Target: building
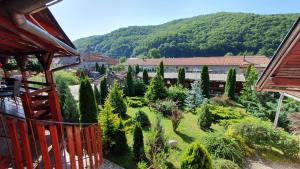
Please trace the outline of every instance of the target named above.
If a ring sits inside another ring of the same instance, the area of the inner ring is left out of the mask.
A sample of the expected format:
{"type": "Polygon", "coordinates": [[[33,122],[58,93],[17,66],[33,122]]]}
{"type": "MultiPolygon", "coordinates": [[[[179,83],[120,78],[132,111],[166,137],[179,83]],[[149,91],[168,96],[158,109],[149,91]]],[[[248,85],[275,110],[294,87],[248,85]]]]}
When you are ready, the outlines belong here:
{"type": "Polygon", "coordinates": [[[81,68],[88,70],[95,70],[95,66],[97,62],[100,65],[98,66],[105,65],[107,67],[111,67],[113,65],[118,64],[118,60],[111,57],[99,55],[100,54],[86,54],[81,57],[80,69],[81,68]]]}

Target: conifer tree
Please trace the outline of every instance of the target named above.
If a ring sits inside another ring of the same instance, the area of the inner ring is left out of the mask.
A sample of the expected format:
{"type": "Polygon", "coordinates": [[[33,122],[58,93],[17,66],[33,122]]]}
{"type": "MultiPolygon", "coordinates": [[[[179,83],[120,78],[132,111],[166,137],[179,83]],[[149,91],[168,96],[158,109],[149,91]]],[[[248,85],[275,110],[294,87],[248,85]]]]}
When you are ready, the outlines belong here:
{"type": "Polygon", "coordinates": [[[161,61],[157,69],[157,73],[159,73],[162,77],[164,80],[164,65],[162,61],[161,61]]]}
{"type": "Polygon", "coordinates": [[[187,96],[185,100],[185,104],[188,110],[193,111],[194,111],[196,107],[200,105],[204,100],[202,92],[201,83],[200,81],[195,81],[191,84],[191,88],[188,92],[187,96]]]}
{"type": "Polygon", "coordinates": [[[209,98],[210,97],[209,94],[209,90],[210,90],[209,88],[210,84],[209,75],[208,68],[205,64],[202,68],[201,75],[201,83],[203,94],[205,98],[209,98]]]}
{"type": "Polygon", "coordinates": [[[144,142],[143,138],[143,134],[141,126],[139,124],[135,124],[135,125],[133,133],[133,150],[134,156],[136,161],[142,161],[145,157],[144,142]]]}
{"type": "Polygon", "coordinates": [[[134,92],[135,90],[133,80],[133,76],[132,78],[133,74],[131,67],[130,65],[129,67],[126,78],[125,85],[125,94],[128,96],[134,96],[134,92]]]}
{"type": "Polygon", "coordinates": [[[157,115],[153,130],[153,137],[152,135],[150,140],[149,138],[149,142],[148,144],[150,148],[149,149],[149,154],[152,159],[156,154],[157,154],[163,151],[164,151],[166,144],[165,146],[166,140],[166,138],[165,138],[163,126],[161,124],[161,116],[157,115]]]}
{"type": "Polygon", "coordinates": [[[235,98],[235,94],[236,78],[236,73],[235,69],[231,68],[230,69],[228,73],[226,82],[225,87],[225,95],[229,97],[230,99],[234,100],[235,98]]]}
{"type": "Polygon", "coordinates": [[[143,72],[143,81],[145,85],[148,85],[149,84],[149,80],[148,73],[147,69],[144,69],[143,72]]]}
{"type": "Polygon", "coordinates": [[[136,65],[135,68],[135,74],[138,75],[140,71],[139,65],[136,65]]]}
{"type": "Polygon", "coordinates": [[[101,101],[101,96],[97,86],[96,85],[95,83],[94,85],[94,90],[95,98],[97,105],[100,105],[101,101]]]}
{"type": "Polygon", "coordinates": [[[208,130],[210,127],[212,123],[212,115],[208,107],[207,103],[205,103],[200,107],[202,108],[197,109],[197,112],[199,114],[198,119],[198,124],[200,128],[200,129],[204,130],[208,130]],[[200,112],[198,112],[199,109],[200,112]]]}
{"type": "Polygon", "coordinates": [[[124,154],[128,149],[127,140],[124,126],[122,120],[119,118],[116,124],[116,129],[114,138],[115,144],[115,146],[113,146],[113,150],[114,154],[119,155],[124,154]]]}
{"type": "Polygon", "coordinates": [[[107,81],[105,77],[100,83],[100,95],[101,99],[100,100],[100,104],[104,104],[104,102],[108,94],[108,90],[107,81]]]}
{"type": "Polygon", "coordinates": [[[179,85],[183,85],[181,86],[185,87],[185,69],[184,68],[180,68],[178,72],[178,80],[177,84],[179,85]]]}
{"type": "Polygon", "coordinates": [[[158,72],[155,77],[152,79],[151,80],[150,85],[149,85],[145,95],[148,100],[153,101],[159,99],[164,99],[166,97],[167,93],[167,91],[164,85],[164,82],[162,77],[158,72]]]}
{"type": "Polygon", "coordinates": [[[112,105],[113,111],[116,115],[117,114],[122,117],[125,117],[127,109],[127,107],[124,100],[123,95],[123,91],[119,85],[117,81],[114,81],[113,85],[110,92],[109,92],[108,96],[110,103],[111,107],[112,105]]]}
{"type": "Polygon", "coordinates": [[[83,77],[80,81],[79,98],[80,119],[80,121],[83,123],[96,123],[97,121],[97,108],[94,93],[91,85],[87,77],[83,77]]]}
{"type": "Polygon", "coordinates": [[[100,70],[100,74],[102,75],[106,73],[106,68],[104,64],[102,64],[100,70]]]}
{"type": "Polygon", "coordinates": [[[242,90],[239,98],[241,103],[245,105],[246,104],[248,103],[245,103],[249,101],[251,102],[255,102],[256,100],[256,92],[252,90],[252,88],[255,84],[256,81],[258,77],[258,74],[255,67],[251,65],[249,65],[245,73],[245,83],[243,84],[243,88],[242,90]]]}
{"type": "Polygon", "coordinates": [[[61,111],[63,118],[64,121],[71,122],[75,122],[75,123],[79,122],[79,114],[78,107],[74,98],[72,95],[70,90],[65,81],[61,80],[57,82],[57,85],[60,102],[61,111]]]}
{"type": "Polygon", "coordinates": [[[96,71],[100,73],[101,71],[101,69],[98,63],[96,61],[95,67],[96,71]]]}

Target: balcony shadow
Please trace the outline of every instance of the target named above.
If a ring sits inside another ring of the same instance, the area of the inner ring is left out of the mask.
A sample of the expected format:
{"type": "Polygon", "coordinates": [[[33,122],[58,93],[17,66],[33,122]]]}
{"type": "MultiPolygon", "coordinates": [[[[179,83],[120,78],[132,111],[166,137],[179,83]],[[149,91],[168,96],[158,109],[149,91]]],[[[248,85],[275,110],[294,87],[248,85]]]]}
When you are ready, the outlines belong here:
{"type": "Polygon", "coordinates": [[[183,139],[184,142],[188,143],[192,143],[194,140],[195,139],[179,131],[177,131],[176,134],[183,139]]]}

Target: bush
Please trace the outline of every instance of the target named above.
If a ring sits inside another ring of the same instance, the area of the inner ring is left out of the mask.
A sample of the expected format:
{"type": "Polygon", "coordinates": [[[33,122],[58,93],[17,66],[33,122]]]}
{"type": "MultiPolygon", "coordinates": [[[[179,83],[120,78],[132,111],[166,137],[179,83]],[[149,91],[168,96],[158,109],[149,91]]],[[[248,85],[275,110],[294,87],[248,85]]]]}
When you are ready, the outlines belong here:
{"type": "Polygon", "coordinates": [[[203,143],[207,149],[210,154],[216,158],[222,158],[233,161],[238,164],[242,164],[242,163],[244,156],[243,148],[233,139],[225,136],[226,135],[214,133],[210,133],[203,139],[203,143]]]}
{"type": "Polygon", "coordinates": [[[206,103],[202,105],[201,108],[198,108],[197,107],[196,112],[198,115],[198,124],[200,128],[200,129],[204,130],[208,130],[210,127],[212,123],[212,115],[208,108],[207,104],[206,103]]]}
{"type": "Polygon", "coordinates": [[[141,127],[144,128],[150,127],[151,125],[150,121],[146,113],[141,110],[138,110],[135,114],[135,115],[133,119],[135,123],[140,123],[141,127]]]}
{"type": "Polygon", "coordinates": [[[215,169],[240,169],[240,167],[235,163],[229,160],[223,159],[216,159],[218,160],[214,160],[214,165],[215,169]]]}
{"type": "Polygon", "coordinates": [[[143,107],[145,104],[143,99],[136,97],[126,97],[128,107],[129,106],[135,108],[139,107],[143,107]]]}
{"type": "Polygon", "coordinates": [[[119,85],[117,81],[114,81],[112,88],[108,95],[108,98],[110,103],[113,108],[113,112],[116,114],[120,115],[121,117],[125,117],[127,109],[127,107],[123,98],[123,91],[119,85]]]}
{"type": "Polygon", "coordinates": [[[228,96],[223,95],[221,96],[216,96],[210,99],[213,104],[215,104],[223,106],[234,106],[236,103],[229,98],[228,96]]]}
{"type": "Polygon", "coordinates": [[[133,137],[133,150],[134,156],[136,161],[142,161],[145,157],[144,147],[143,134],[141,126],[138,124],[136,124],[134,128],[133,137]]]}
{"type": "Polygon", "coordinates": [[[136,96],[144,96],[146,89],[146,87],[143,81],[139,79],[135,79],[134,83],[135,93],[136,96]]]}
{"type": "Polygon", "coordinates": [[[165,98],[167,94],[167,90],[166,90],[163,77],[159,74],[157,72],[157,75],[153,78],[152,78],[150,83],[145,94],[145,97],[150,101],[154,101],[159,99],[163,99],[165,98]]]}
{"type": "Polygon", "coordinates": [[[74,73],[73,73],[61,70],[62,71],[58,71],[54,73],[54,78],[57,84],[58,82],[58,81],[62,80],[66,82],[68,86],[69,85],[77,85],[79,84],[79,80],[77,76],[76,77],[74,73]]]}
{"type": "Polygon", "coordinates": [[[240,119],[246,116],[247,115],[244,111],[244,109],[234,107],[226,106],[214,105],[208,104],[210,105],[207,105],[212,115],[212,119],[213,123],[216,123],[222,121],[220,120],[236,119],[240,119]]]}
{"type": "Polygon", "coordinates": [[[112,148],[114,154],[116,155],[120,155],[125,153],[126,151],[127,153],[128,148],[126,135],[123,123],[122,123],[121,119],[118,119],[118,123],[116,125],[114,133],[114,137],[113,139],[115,143],[115,144],[112,148]]]}
{"type": "Polygon", "coordinates": [[[138,161],[137,168],[138,169],[147,169],[148,167],[147,168],[147,163],[143,161],[139,162],[138,161]]]}
{"type": "Polygon", "coordinates": [[[197,143],[191,143],[188,147],[184,153],[183,158],[181,161],[181,169],[212,169],[213,167],[211,158],[209,154],[205,148],[201,143],[197,143]]]}
{"type": "Polygon", "coordinates": [[[183,117],[182,113],[179,109],[175,107],[172,111],[171,119],[173,131],[176,132],[177,129],[183,117]]]}
{"type": "Polygon", "coordinates": [[[172,114],[173,109],[177,107],[176,103],[174,101],[170,100],[159,100],[154,103],[156,104],[152,104],[152,106],[155,110],[159,112],[164,116],[171,116],[172,114]]]}
{"type": "Polygon", "coordinates": [[[184,102],[184,101],[186,98],[187,93],[187,89],[180,85],[175,85],[177,86],[172,86],[168,88],[167,94],[169,99],[173,100],[175,103],[176,101],[179,106],[183,106],[184,102]]]}

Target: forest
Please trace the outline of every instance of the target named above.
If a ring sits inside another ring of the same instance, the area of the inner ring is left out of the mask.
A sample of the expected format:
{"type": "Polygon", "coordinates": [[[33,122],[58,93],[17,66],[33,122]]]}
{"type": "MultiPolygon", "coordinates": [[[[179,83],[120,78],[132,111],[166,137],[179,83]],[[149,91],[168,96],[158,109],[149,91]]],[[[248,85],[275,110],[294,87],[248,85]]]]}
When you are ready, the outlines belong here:
{"type": "Polygon", "coordinates": [[[176,20],[159,25],[151,26],[132,26],[125,28],[121,28],[105,35],[97,35],[79,39],[74,41],[74,43],[80,52],[99,53],[116,58],[123,57],[154,57],[158,56],[165,57],[181,57],[204,56],[242,55],[261,55],[272,56],[274,52],[292,25],[296,20],[299,14],[285,14],[263,15],[248,13],[236,13],[221,12],[213,14],[201,15],[190,18],[176,20]],[[156,53],[154,56],[150,55],[156,53]]]}

